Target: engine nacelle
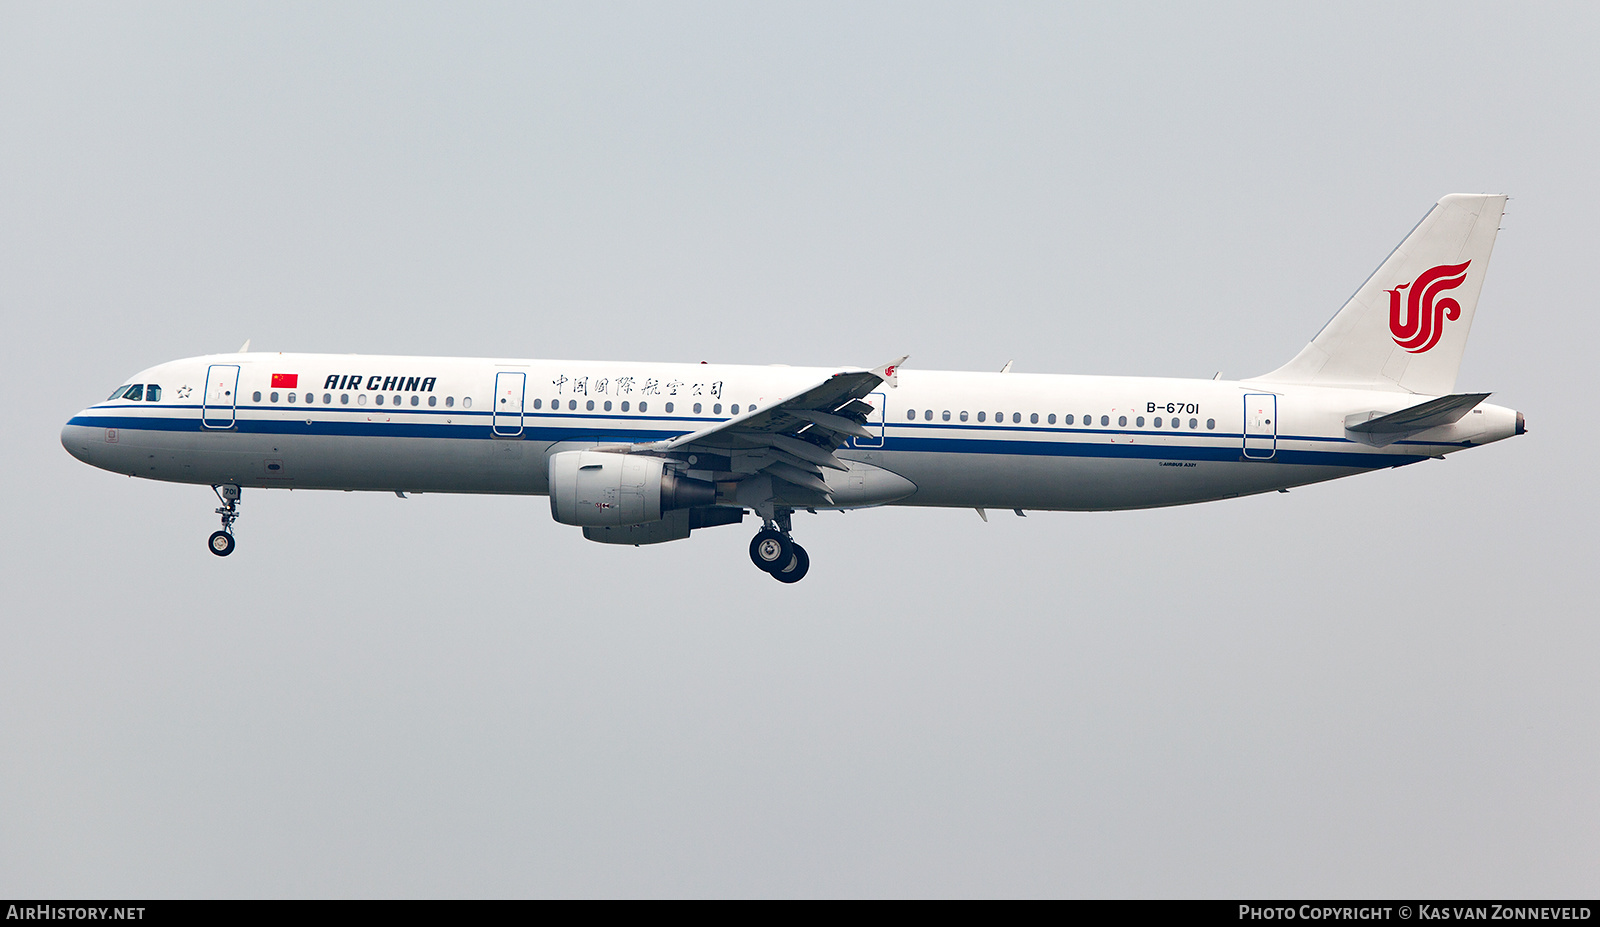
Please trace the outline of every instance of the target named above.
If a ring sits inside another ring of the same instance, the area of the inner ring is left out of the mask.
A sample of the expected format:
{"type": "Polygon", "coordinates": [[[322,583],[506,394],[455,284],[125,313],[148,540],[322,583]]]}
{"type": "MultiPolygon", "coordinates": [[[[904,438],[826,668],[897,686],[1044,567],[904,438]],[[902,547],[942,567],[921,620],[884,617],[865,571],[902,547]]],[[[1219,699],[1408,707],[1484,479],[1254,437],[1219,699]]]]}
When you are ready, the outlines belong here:
{"type": "Polygon", "coordinates": [[[666,461],[660,458],[629,454],[592,451],[568,451],[554,454],[549,459],[549,495],[553,519],[564,524],[582,526],[619,526],[644,524],[661,520],[664,512],[714,504],[716,486],[711,482],[686,478],[666,466],[666,461]]]}

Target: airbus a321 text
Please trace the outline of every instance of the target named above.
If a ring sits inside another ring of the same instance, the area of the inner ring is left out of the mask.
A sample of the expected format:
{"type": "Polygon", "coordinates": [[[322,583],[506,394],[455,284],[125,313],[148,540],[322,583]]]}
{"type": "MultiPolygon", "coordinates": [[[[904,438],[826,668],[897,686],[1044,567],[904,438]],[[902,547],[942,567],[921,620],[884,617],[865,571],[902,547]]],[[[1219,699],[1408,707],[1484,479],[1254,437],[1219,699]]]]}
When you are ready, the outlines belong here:
{"type": "Polygon", "coordinates": [[[756,565],[782,582],[797,582],[809,569],[808,553],[791,538],[794,512],[896,505],[1012,510],[1114,510],[1187,504],[1272,491],[1426,460],[1525,433],[1522,414],[1484,402],[1489,393],[1455,393],[1457,374],[1506,199],[1499,195],[1444,196],[1300,354],[1270,374],[1239,381],[901,370],[902,358],[868,369],[394,356],[235,353],[171,361],[141,372],[66,423],[60,439],[72,456],[104,470],[150,479],[210,485],[220,499],[221,528],[208,541],[213,554],[231,554],[243,487],[548,495],[553,518],[602,543],[640,545],[690,538],[692,531],[760,518],[749,552],[756,565]]]}

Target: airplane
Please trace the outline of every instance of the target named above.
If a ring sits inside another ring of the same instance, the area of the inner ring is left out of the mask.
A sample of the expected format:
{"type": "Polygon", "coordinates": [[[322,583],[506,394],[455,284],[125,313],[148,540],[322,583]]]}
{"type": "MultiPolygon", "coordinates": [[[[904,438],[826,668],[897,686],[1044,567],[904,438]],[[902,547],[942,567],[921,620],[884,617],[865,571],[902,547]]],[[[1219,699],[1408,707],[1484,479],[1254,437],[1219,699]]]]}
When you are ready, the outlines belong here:
{"type": "Polygon", "coordinates": [[[793,537],[793,514],[892,505],[974,508],[987,521],[987,510],[1091,511],[1182,505],[1263,493],[1424,461],[1526,433],[1524,414],[1485,402],[1489,392],[1455,393],[1457,374],[1507,197],[1457,194],[1443,197],[1300,353],[1278,369],[1243,381],[1056,375],[906,370],[903,357],[871,368],[268,353],[241,351],[172,361],[142,371],[67,421],[60,438],[69,454],[95,467],[142,478],[212,486],[222,527],[207,540],[212,554],[231,555],[243,488],[548,495],[553,519],[605,544],[646,545],[689,538],[694,531],[760,519],[748,552],[755,565],[786,584],[806,576],[811,559],[793,537]]]}

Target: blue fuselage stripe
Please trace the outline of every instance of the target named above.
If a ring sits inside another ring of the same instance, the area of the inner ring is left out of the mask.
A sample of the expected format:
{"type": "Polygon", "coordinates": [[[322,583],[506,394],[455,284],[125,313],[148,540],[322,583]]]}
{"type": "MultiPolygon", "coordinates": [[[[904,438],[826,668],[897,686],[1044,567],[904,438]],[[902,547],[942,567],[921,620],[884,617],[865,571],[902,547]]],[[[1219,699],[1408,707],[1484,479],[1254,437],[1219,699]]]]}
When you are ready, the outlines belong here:
{"type": "MultiPolygon", "coordinates": [[[[682,435],[724,419],[681,416],[670,418],[578,412],[570,413],[524,412],[520,430],[515,426],[516,415],[502,416],[497,436],[493,413],[455,410],[408,410],[305,408],[313,419],[246,416],[255,409],[242,407],[230,428],[203,427],[198,406],[163,406],[162,411],[189,412],[184,417],[101,414],[80,414],[68,422],[77,426],[180,433],[237,433],[273,435],[525,440],[553,442],[579,440],[634,442],[660,440],[682,435]],[[357,417],[436,417],[442,415],[474,421],[447,424],[412,421],[360,421],[357,417]],[[596,421],[628,422],[626,429],[577,423],[596,421]]],[[[1013,425],[967,425],[911,422],[892,425],[881,444],[863,445],[864,449],[902,452],[1230,462],[1248,459],[1269,463],[1376,469],[1416,462],[1430,456],[1350,450],[1300,450],[1283,446],[1295,442],[1333,442],[1352,448],[1360,446],[1343,438],[1323,436],[1278,436],[1272,458],[1244,458],[1240,433],[1191,433],[1013,425]],[[1080,435],[1114,439],[1112,443],[1078,440],[1035,440],[1035,435],[1080,435]],[[971,432],[1021,432],[1031,437],[1008,438],[972,437],[971,432]],[[1137,443],[1203,436],[1210,444],[1137,443]],[[910,427],[929,434],[907,437],[893,434],[910,427]]],[[[278,406],[270,411],[281,415],[285,410],[278,406]]],[[[102,407],[90,411],[110,412],[102,407]]]]}

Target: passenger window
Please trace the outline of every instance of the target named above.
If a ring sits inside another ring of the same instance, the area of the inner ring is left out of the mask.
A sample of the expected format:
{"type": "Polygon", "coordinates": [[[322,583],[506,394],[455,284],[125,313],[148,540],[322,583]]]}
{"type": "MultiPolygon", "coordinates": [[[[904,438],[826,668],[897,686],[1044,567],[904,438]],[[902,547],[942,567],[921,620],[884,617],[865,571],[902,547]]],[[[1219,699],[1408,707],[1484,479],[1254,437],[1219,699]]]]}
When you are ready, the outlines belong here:
{"type": "Polygon", "coordinates": [[[260,402],[262,397],[261,391],[255,391],[252,395],[252,402],[260,402]]]}
{"type": "Polygon", "coordinates": [[[1143,416],[1138,416],[1136,420],[1136,426],[1142,428],[1145,424],[1145,420],[1143,416]]]}
{"type": "Polygon", "coordinates": [[[647,411],[648,405],[647,401],[641,401],[639,404],[639,410],[642,414],[647,411]]]}
{"type": "MultiPolygon", "coordinates": [[[[1197,419],[1191,418],[1189,422],[1189,427],[1193,429],[1197,428],[1198,424],[1197,419]]],[[[1175,424],[1174,427],[1177,427],[1176,420],[1174,420],[1175,424]]]]}
{"type": "MultiPolygon", "coordinates": [[[[380,406],[384,404],[385,398],[383,394],[377,394],[374,398],[375,404],[380,406]]],[[[274,401],[276,401],[276,395],[274,392],[273,397],[274,401]]]]}
{"type": "Polygon", "coordinates": [[[464,396],[462,400],[462,408],[470,409],[472,405],[472,400],[470,396],[464,396]]]}
{"type": "Polygon", "coordinates": [[[747,407],[747,411],[751,413],[755,412],[757,408],[753,403],[747,407]]]}
{"type": "Polygon", "coordinates": [[[981,423],[986,421],[986,411],[979,411],[977,414],[977,421],[981,423]]]}
{"type": "Polygon", "coordinates": [[[144,388],[142,384],[136,384],[129,387],[125,393],[124,398],[134,401],[142,401],[144,388]]]}
{"type": "Polygon", "coordinates": [[[1037,424],[1039,420],[1039,417],[1037,413],[1030,413],[1030,424],[1037,424]]]}
{"type": "Polygon", "coordinates": [[[1047,423],[1052,425],[1056,423],[1056,413],[1050,413],[1047,418],[1047,423]]]}
{"type": "Polygon", "coordinates": [[[159,401],[161,396],[161,387],[155,384],[151,384],[146,387],[145,400],[151,402],[159,401]]]}
{"type": "Polygon", "coordinates": [[[722,412],[722,403],[717,403],[713,405],[713,414],[720,415],[722,412]]]}
{"type": "Polygon", "coordinates": [[[960,421],[964,422],[968,421],[968,412],[964,410],[960,412],[959,417],[960,421]]]}
{"type": "Polygon", "coordinates": [[[297,394],[293,392],[290,392],[286,394],[287,401],[290,403],[295,403],[297,400],[297,394]]]}
{"type": "Polygon", "coordinates": [[[916,418],[916,411],[913,409],[908,409],[907,415],[908,421],[914,421],[916,418]]]}
{"type": "Polygon", "coordinates": [[[693,412],[698,415],[702,413],[702,404],[697,402],[693,406],[693,412]]]}
{"type": "Polygon", "coordinates": [[[1013,413],[1012,420],[1014,424],[1020,424],[1021,420],[1021,412],[1013,413]]]}
{"type": "Polygon", "coordinates": [[[736,403],[731,405],[731,415],[738,415],[740,412],[740,405],[736,403]]]}
{"type": "Polygon", "coordinates": [[[668,413],[672,413],[674,410],[674,403],[670,401],[665,403],[665,411],[668,413]]]}
{"type": "Polygon", "coordinates": [[[410,405],[414,407],[418,406],[420,403],[420,397],[417,395],[412,395],[410,398],[410,405]]]}
{"type": "Polygon", "coordinates": [[[951,420],[951,414],[950,410],[944,410],[941,415],[942,421],[947,422],[951,420]]]}
{"type": "Polygon", "coordinates": [[[367,395],[364,393],[358,395],[356,400],[358,405],[363,406],[367,404],[367,395]]]}
{"type": "Polygon", "coordinates": [[[332,404],[332,397],[330,393],[325,393],[323,398],[323,402],[325,405],[332,404]]]}
{"type": "Polygon", "coordinates": [[[269,393],[269,401],[275,403],[279,401],[279,395],[276,391],[269,393]]]}
{"type": "Polygon", "coordinates": [[[393,403],[396,407],[402,405],[402,397],[396,394],[393,398],[393,403]]]}
{"type": "Polygon", "coordinates": [[[447,396],[445,402],[445,408],[452,408],[454,405],[454,396],[447,396]]]}
{"type": "Polygon", "coordinates": [[[1109,426],[1110,422],[1109,416],[1105,415],[1100,416],[1100,424],[1103,426],[1109,426]]]}
{"type": "Polygon", "coordinates": [[[577,403],[576,400],[569,400],[568,405],[569,411],[576,411],[577,407],[577,403]]]}
{"type": "Polygon", "coordinates": [[[340,405],[349,405],[349,393],[343,393],[340,397],[340,405]]]}
{"type": "Polygon", "coordinates": [[[1124,416],[1119,416],[1118,421],[1119,427],[1125,427],[1127,424],[1127,418],[1124,414],[1124,416]]]}
{"type": "Polygon", "coordinates": [[[630,405],[629,401],[623,401],[620,407],[622,412],[628,412],[630,409],[630,405]]]}
{"type": "Polygon", "coordinates": [[[586,401],[586,411],[593,411],[595,407],[595,402],[591,399],[586,401]]]}
{"type": "Polygon", "coordinates": [[[606,400],[603,405],[603,409],[608,412],[612,410],[612,403],[610,400],[606,400]]]}
{"type": "MultiPolygon", "coordinates": [[[[429,407],[437,407],[437,396],[431,395],[428,398],[428,403],[429,407]]],[[[536,409],[537,407],[537,399],[536,401],[536,409]]]]}
{"type": "Polygon", "coordinates": [[[1215,426],[1215,419],[1208,419],[1206,423],[1207,430],[1214,430],[1215,426]]]}
{"type": "Polygon", "coordinates": [[[933,417],[933,410],[929,409],[924,411],[924,421],[931,421],[933,417]]]}
{"type": "Polygon", "coordinates": [[[1073,425],[1075,422],[1075,416],[1072,414],[1066,414],[1063,418],[1063,423],[1067,425],[1073,425]]]}
{"type": "Polygon", "coordinates": [[[533,402],[532,406],[534,410],[540,410],[542,407],[542,399],[536,398],[533,402]]]}
{"type": "MultiPolygon", "coordinates": [[[[1163,427],[1163,419],[1160,417],[1155,417],[1153,420],[1153,427],[1158,429],[1163,427]]],[[[1173,421],[1176,422],[1176,419],[1173,421]]]]}

